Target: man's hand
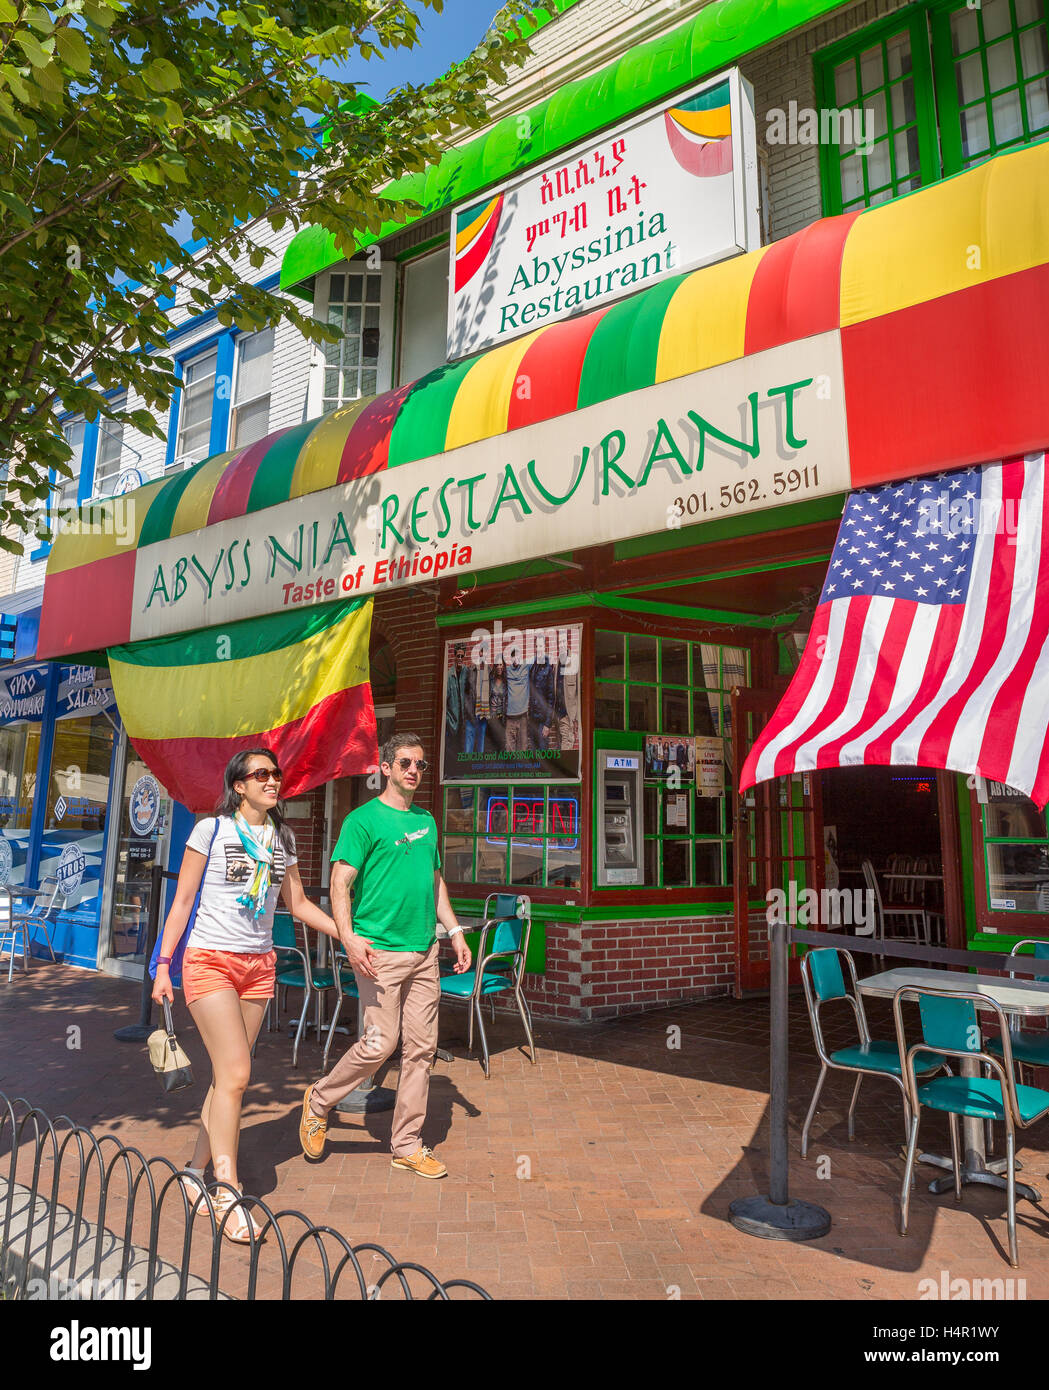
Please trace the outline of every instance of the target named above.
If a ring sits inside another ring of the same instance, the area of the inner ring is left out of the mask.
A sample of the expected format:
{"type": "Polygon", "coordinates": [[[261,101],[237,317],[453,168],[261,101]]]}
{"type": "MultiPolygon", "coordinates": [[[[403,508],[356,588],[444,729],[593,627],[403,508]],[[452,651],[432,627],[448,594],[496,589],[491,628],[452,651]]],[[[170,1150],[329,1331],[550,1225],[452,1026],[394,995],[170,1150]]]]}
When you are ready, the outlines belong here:
{"type": "Polygon", "coordinates": [[[464,933],[460,931],[455,934],[452,940],[456,956],[456,963],[453,969],[454,973],[463,973],[470,968],[472,961],[472,954],[466,942],[464,933]]]}
{"type": "Polygon", "coordinates": [[[370,945],[357,935],[352,935],[348,942],[343,943],[349,963],[354,970],[369,978],[377,979],[377,974],[374,951],[370,945]]]}

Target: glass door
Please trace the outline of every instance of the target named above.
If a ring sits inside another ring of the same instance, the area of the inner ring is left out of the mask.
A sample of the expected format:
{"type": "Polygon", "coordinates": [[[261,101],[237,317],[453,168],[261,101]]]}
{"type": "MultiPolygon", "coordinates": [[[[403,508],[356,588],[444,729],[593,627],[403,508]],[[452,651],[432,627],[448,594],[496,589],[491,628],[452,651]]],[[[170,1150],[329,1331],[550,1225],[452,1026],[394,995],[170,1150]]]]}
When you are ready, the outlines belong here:
{"type": "MultiPolygon", "coordinates": [[[[743,766],[750,748],[775,711],[781,697],[778,692],[736,689],[732,693],[732,722],[734,730],[735,866],[734,900],[736,977],[734,994],[739,999],[747,992],[770,988],[769,940],[765,912],[770,890],[781,889],[786,903],[797,905],[806,889],[822,890],[824,878],[824,856],[819,776],[800,772],[758,784],[741,797],[738,792],[743,766]]],[[[792,984],[800,981],[798,965],[805,948],[792,947],[789,978],[792,984]]]]}

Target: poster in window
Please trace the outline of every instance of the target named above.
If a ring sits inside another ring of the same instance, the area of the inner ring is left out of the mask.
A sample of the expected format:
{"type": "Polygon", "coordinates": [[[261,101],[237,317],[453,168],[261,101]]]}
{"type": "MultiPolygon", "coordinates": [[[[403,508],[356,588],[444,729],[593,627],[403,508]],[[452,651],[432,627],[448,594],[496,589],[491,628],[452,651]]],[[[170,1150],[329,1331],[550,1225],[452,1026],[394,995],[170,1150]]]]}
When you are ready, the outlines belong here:
{"type": "Polygon", "coordinates": [[[715,736],[703,736],[696,739],[697,794],[704,797],[720,797],[724,794],[725,784],[725,740],[715,736]]]}
{"type": "Polygon", "coordinates": [[[491,629],[477,629],[467,637],[445,643],[442,737],[442,769],[444,782],[575,781],[580,778],[581,722],[580,681],[581,625],[506,627],[497,621],[491,629]]]}
{"type": "Polygon", "coordinates": [[[695,781],[696,771],[697,741],[695,737],[670,734],[645,735],[645,780],[665,779],[673,776],[683,783],[695,781]]]}

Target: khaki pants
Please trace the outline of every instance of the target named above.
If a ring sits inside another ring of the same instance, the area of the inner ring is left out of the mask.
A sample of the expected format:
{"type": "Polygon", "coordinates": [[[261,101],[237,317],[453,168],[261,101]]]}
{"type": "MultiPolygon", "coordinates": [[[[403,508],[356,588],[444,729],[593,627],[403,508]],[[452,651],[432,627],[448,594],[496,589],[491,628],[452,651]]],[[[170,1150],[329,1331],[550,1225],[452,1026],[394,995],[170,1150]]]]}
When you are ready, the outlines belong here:
{"type": "Polygon", "coordinates": [[[376,949],[373,953],[378,979],[373,980],[355,972],[359,996],[361,1028],[358,1040],[314,1089],[311,1107],[324,1114],[371,1075],[395,1050],[399,1036],[403,1046],[390,1146],[395,1157],[417,1153],[427,1106],[430,1070],[437,1044],[439,999],[438,943],[425,952],[396,952],[376,949]]]}

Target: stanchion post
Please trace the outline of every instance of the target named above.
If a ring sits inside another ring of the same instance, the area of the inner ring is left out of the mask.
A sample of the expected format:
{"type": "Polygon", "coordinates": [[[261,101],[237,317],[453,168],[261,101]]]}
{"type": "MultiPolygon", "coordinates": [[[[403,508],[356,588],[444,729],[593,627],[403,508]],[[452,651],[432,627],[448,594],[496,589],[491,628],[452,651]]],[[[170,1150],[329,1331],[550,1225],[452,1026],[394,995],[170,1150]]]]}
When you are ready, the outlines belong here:
{"type": "Polygon", "coordinates": [[[798,1242],[822,1237],[829,1232],[831,1225],[830,1213],[818,1205],[791,1199],[789,1193],[788,1108],[788,973],[789,963],[788,926],[771,907],[769,913],[770,965],[770,1144],[769,1194],[737,1198],[729,1207],[730,1221],[737,1229],[760,1238],[798,1242]]]}
{"type": "Polygon", "coordinates": [[[150,888],[150,897],[144,957],[139,1022],[114,1031],[115,1040],[125,1042],[141,1042],[147,1039],[151,1031],[152,995],[153,983],[148,967],[159,928],[164,872],[162,866],[155,864],[151,867],[150,888]]]}

